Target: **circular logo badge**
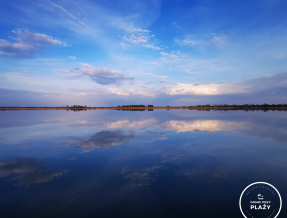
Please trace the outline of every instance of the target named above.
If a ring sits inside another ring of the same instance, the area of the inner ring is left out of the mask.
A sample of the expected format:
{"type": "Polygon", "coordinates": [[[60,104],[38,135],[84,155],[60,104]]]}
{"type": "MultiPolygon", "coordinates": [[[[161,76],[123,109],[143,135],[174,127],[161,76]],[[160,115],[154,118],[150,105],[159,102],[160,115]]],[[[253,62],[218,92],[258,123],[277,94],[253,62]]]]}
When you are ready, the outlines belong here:
{"type": "Polygon", "coordinates": [[[282,204],[282,200],[280,194],[276,188],[270,184],[265,182],[258,182],[251,184],[245,188],[240,197],[239,205],[241,212],[245,218],[276,218],[279,214],[281,210],[282,204]]]}

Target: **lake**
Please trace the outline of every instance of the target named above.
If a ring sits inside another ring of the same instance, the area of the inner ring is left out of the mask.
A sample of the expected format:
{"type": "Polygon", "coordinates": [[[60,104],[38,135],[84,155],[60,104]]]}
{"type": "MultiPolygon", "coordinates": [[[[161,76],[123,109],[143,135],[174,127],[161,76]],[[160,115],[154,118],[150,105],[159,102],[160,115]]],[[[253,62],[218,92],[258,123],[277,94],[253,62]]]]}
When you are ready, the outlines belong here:
{"type": "Polygon", "coordinates": [[[283,205],[287,195],[287,113],[283,111],[211,111],[171,110],[137,111],[91,110],[86,111],[42,110],[30,111],[0,111],[0,209],[2,218],[23,217],[82,217],[163,217],[230,218],[243,217],[239,208],[239,199],[242,191],[253,182],[267,182],[276,187],[281,194],[283,206],[279,217],[287,217],[287,212],[283,205]]]}

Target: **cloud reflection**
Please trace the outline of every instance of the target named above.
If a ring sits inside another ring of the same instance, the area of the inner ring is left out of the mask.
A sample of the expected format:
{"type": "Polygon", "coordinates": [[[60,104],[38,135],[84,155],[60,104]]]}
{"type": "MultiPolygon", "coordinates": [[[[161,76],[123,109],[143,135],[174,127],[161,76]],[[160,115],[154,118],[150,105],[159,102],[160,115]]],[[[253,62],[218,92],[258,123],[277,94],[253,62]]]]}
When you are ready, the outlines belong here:
{"type": "Polygon", "coordinates": [[[126,127],[151,127],[155,125],[156,124],[156,120],[154,119],[148,119],[146,120],[140,121],[136,121],[130,122],[129,120],[125,120],[113,122],[107,124],[107,127],[110,128],[117,128],[121,127],[119,128],[126,127]]]}
{"type": "Polygon", "coordinates": [[[5,161],[0,162],[0,177],[5,177],[9,175],[14,173],[18,174],[17,178],[20,182],[15,185],[24,186],[28,186],[35,183],[40,183],[47,182],[53,179],[58,176],[62,175],[65,171],[56,172],[50,171],[47,170],[42,164],[37,162],[36,163],[34,159],[26,158],[21,158],[17,159],[5,161]]]}
{"type": "Polygon", "coordinates": [[[197,179],[200,177],[208,178],[211,180],[217,180],[226,179],[228,176],[228,170],[224,168],[218,166],[215,168],[208,169],[204,168],[196,169],[197,168],[193,169],[182,170],[177,173],[176,172],[176,176],[184,176],[189,179],[194,180],[192,179],[197,179]]]}
{"type": "Polygon", "coordinates": [[[134,191],[134,189],[143,186],[151,185],[151,182],[155,180],[155,174],[157,170],[162,168],[163,167],[159,165],[155,165],[148,168],[145,168],[141,170],[135,171],[122,170],[121,174],[122,173],[124,177],[124,178],[127,182],[126,187],[125,185],[124,190],[129,191],[134,191]]]}
{"type": "MultiPolygon", "coordinates": [[[[108,123],[105,125],[109,128],[120,128],[135,127],[135,128],[139,127],[143,128],[152,127],[158,127],[165,130],[172,130],[178,132],[176,133],[191,131],[205,131],[209,132],[220,131],[236,131],[249,128],[247,124],[245,122],[237,121],[214,120],[193,120],[189,121],[175,120],[171,120],[164,122],[160,123],[160,122],[154,119],[146,119],[148,120],[130,122],[129,120],[126,120],[108,123]]],[[[145,132],[150,134],[150,131],[145,132]]]]}
{"type": "Polygon", "coordinates": [[[172,120],[166,122],[161,125],[164,129],[169,130],[173,130],[177,132],[177,133],[181,132],[194,131],[205,131],[209,132],[220,131],[238,131],[244,129],[248,129],[248,127],[245,122],[234,121],[230,121],[210,120],[205,120],[185,121],[172,120]]]}
{"type": "Polygon", "coordinates": [[[156,128],[165,130],[170,131],[175,131],[176,133],[187,132],[200,132],[204,131],[209,132],[223,132],[227,131],[232,132],[236,132],[248,135],[265,139],[270,139],[282,142],[287,144],[287,130],[284,124],[271,120],[265,119],[263,123],[262,120],[246,120],[242,121],[234,120],[175,120],[162,121],[154,119],[149,119],[147,120],[139,121],[135,121],[131,122],[127,120],[108,123],[105,125],[109,128],[125,128],[130,127],[139,128],[156,128]]]}
{"type": "MultiPolygon", "coordinates": [[[[63,137],[75,136],[74,128],[80,127],[81,131],[77,132],[77,135],[84,134],[93,134],[96,130],[97,134],[88,139],[77,137],[70,137],[60,146],[67,146],[82,147],[85,153],[99,147],[107,148],[114,145],[121,144],[125,141],[127,136],[114,130],[120,129],[132,137],[135,135],[140,135],[147,140],[151,140],[150,138],[143,135],[152,135],[156,137],[153,140],[164,140],[167,135],[173,134],[173,132],[179,133],[190,132],[235,132],[265,139],[275,140],[287,144],[287,136],[286,113],[282,112],[271,112],[266,113],[258,112],[251,113],[239,112],[226,112],[224,115],[220,112],[214,112],[210,113],[202,112],[194,112],[177,110],[175,111],[159,111],[160,113],[147,114],[141,113],[142,117],[137,114],[129,114],[123,117],[123,114],[107,113],[113,115],[108,118],[106,115],[95,117],[88,113],[78,114],[76,120],[71,119],[76,115],[67,114],[63,117],[59,118],[53,115],[53,122],[48,122],[45,120],[52,120],[51,116],[42,118],[42,114],[34,116],[32,120],[35,118],[35,122],[31,123],[31,114],[25,118],[21,117],[21,122],[17,125],[20,116],[10,116],[8,119],[2,116],[0,118],[4,119],[4,127],[0,128],[0,143],[14,144],[25,142],[29,140],[45,138],[49,136],[65,136],[63,137]],[[19,130],[23,128],[23,131],[18,131],[15,138],[15,130],[7,128],[12,126],[19,127],[19,130]],[[66,128],[60,128],[59,123],[63,123],[66,128]],[[105,137],[110,137],[110,139],[104,140],[105,137]],[[47,128],[48,124],[52,127],[47,128]],[[13,125],[8,124],[10,121],[13,125]],[[29,124],[29,127],[24,126],[29,124]]],[[[59,115],[63,116],[63,113],[55,112],[51,112],[51,114],[59,113],[59,115]]],[[[90,113],[101,113],[99,111],[90,113]]]]}
{"type": "Polygon", "coordinates": [[[74,147],[82,148],[83,152],[87,152],[91,151],[96,148],[108,148],[111,146],[122,144],[126,141],[135,137],[133,134],[125,135],[124,136],[123,131],[118,130],[116,131],[102,131],[95,134],[91,137],[89,139],[79,138],[67,138],[65,142],[60,145],[61,146],[74,147]]]}

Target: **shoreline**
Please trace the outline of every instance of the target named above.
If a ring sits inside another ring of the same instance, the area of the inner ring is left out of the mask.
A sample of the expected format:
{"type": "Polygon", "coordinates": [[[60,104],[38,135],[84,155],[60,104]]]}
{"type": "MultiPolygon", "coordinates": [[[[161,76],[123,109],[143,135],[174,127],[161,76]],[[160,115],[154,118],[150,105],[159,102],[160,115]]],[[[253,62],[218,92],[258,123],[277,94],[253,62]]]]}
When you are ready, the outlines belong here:
{"type": "Polygon", "coordinates": [[[148,110],[163,109],[167,110],[176,109],[200,110],[287,110],[287,105],[273,106],[267,105],[269,106],[221,106],[199,107],[195,106],[177,107],[160,107],[162,106],[156,107],[0,107],[1,112],[2,111],[9,110],[68,110],[80,111],[85,110],[98,110],[96,109],[105,110],[148,110]]]}

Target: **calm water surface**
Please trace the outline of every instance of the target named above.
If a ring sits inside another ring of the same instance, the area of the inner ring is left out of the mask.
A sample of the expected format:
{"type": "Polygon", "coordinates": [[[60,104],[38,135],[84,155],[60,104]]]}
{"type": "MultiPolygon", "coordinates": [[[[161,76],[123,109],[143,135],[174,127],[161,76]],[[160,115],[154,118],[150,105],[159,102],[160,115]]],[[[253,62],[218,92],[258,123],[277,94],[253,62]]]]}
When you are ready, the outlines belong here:
{"type": "Polygon", "coordinates": [[[287,217],[287,211],[284,206],[287,196],[287,113],[278,111],[259,112],[233,111],[191,111],[187,110],[123,111],[104,110],[75,112],[74,111],[0,111],[0,213],[3,218],[18,217],[70,217],[160,217],[231,218],[242,217],[238,204],[241,193],[248,184],[261,181],[270,183],[278,189],[282,197],[283,206],[279,217],[287,217]]]}

